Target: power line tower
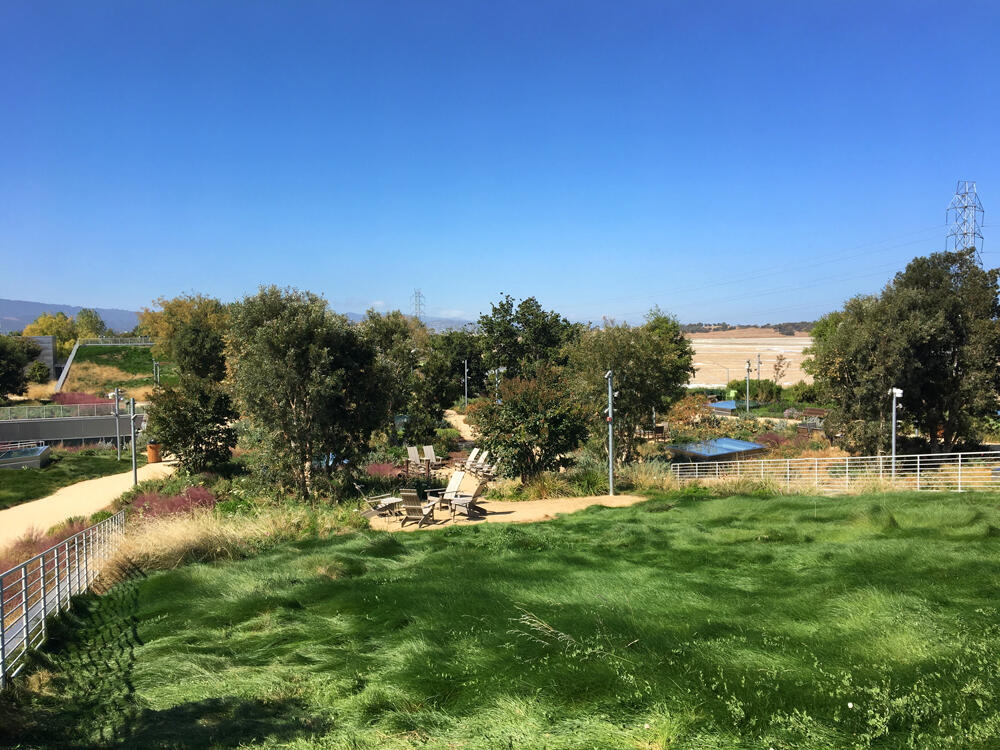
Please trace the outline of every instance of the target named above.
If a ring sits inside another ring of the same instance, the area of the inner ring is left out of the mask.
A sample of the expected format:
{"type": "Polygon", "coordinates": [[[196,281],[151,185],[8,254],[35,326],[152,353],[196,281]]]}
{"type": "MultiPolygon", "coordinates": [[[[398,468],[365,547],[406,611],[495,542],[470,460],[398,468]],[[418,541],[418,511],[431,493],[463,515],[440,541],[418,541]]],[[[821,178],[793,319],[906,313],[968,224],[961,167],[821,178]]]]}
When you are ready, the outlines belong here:
{"type": "Polygon", "coordinates": [[[949,227],[946,244],[956,251],[974,248],[977,252],[977,259],[981,261],[979,254],[982,250],[983,238],[980,217],[984,215],[984,210],[977,193],[976,181],[958,181],[955,194],[946,212],[946,222],[949,227]]]}
{"type": "Polygon", "coordinates": [[[420,289],[415,289],[411,298],[413,311],[413,316],[417,319],[422,321],[424,313],[424,308],[425,298],[420,289]]]}

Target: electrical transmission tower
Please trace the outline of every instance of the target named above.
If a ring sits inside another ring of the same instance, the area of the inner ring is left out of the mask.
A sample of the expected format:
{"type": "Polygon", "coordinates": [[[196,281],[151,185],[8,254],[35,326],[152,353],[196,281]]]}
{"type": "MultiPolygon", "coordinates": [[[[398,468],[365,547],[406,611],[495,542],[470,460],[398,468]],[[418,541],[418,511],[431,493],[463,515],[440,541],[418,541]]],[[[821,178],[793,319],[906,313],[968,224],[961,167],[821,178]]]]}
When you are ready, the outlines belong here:
{"type": "Polygon", "coordinates": [[[973,248],[977,251],[977,256],[982,250],[983,238],[980,218],[985,212],[977,194],[976,181],[959,181],[956,188],[956,192],[946,212],[946,222],[949,227],[946,243],[955,251],[973,248]]]}
{"type": "Polygon", "coordinates": [[[411,298],[413,309],[413,315],[416,319],[421,320],[423,319],[425,298],[420,289],[415,289],[411,298]]]}

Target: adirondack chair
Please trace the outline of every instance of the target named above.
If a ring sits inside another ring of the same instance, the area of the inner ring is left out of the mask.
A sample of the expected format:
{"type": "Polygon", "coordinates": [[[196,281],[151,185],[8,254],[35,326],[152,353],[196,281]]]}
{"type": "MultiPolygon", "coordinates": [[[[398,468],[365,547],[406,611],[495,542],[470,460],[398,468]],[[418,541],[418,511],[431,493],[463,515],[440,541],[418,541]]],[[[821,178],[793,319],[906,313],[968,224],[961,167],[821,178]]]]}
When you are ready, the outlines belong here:
{"type": "Polygon", "coordinates": [[[406,525],[408,521],[416,521],[419,527],[426,523],[434,523],[434,502],[427,503],[420,501],[416,489],[401,489],[400,493],[402,500],[401,506],[403,513],[403,517],[401,521],[401,527],[406,525]]]}
{"type": "Polygon", "coordinates": [[[429,467],[432,469],[438,468],[446,462],[437,458],[435,452],[433,445],[424,445],[424,458],[428,463],[429,467]]]}
{"type": "Polygon", "coordinates": [[[444,490],[430,490],[426,493],[428,500],[433,499],[442,509],[449,508],[451,500],[459,496],[459,490],[462,483],[466,476],[466,472],[462,471],[455,471],[452,475],[447,486],[444,490]]]}
{"type": "Polygon", "coordinates": [[[362,501],[363,505],[367,506],[368,510],[363,512],[363,515],[368,518],[385,515],[393,515],[397,513],[401,502],[401,498],[393,496],[389,493],[373,496],[365,496],[362,488],[359,484],[354,483],[355,488],[362,497],[362,501]]]}
{"type": "Polygon", "coordinates": [[[463,467],[464,471],[470,471],[474,465],[480,451],[479,447],[474,447],[465,461],[463,467]]]}
{"type": "Polygon", "coordinates": [[[487,485],[487,480],[466,475],[455,496],[449,501],[452,511],[452,518],[457,512],[461,512],[471,519],[475,515],[486,513],[478,504],[478,500],[487,485]]]}
{"type": "Polygon", "coordinates": [[[487,460],[489,456],[489,450],[484,450],[480,455],[478,460],[472,468],[471,471],[478,476],[483,474],[488,465],[487,460]]]}
{"type": "Polygon", "coordinates": [[[420,456],[417,446],[406,446],[407,456],[407,475],[409,475],[411,464],[422,469],[423,465],[423,460],[420,456]]]}

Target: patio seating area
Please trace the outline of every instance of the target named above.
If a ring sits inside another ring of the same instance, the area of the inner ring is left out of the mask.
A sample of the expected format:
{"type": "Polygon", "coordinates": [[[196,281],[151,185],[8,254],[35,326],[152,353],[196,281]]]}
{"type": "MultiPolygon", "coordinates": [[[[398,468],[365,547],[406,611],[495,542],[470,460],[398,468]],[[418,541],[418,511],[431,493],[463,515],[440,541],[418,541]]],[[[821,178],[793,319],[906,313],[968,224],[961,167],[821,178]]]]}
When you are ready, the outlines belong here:
{"type": "Polygon", "coordinates": [[[420,527],[428,524],[445,523],[459,515],[472,519],[486,515],[486,511],[478,502],[488,483],[487,479],[463,470],[453,471],[445,490],[427,490],[425,499],[421,500],[415,488],[401,488],[396,495],[391,493],[364,498],[363,502],[367,509],[362,512],[369,519],[380,517],[393,521],[398,519],[400,528],[414,522],[420,527]],[[435,510],[441,511],[442,515],[435,517],[435,510]]]}

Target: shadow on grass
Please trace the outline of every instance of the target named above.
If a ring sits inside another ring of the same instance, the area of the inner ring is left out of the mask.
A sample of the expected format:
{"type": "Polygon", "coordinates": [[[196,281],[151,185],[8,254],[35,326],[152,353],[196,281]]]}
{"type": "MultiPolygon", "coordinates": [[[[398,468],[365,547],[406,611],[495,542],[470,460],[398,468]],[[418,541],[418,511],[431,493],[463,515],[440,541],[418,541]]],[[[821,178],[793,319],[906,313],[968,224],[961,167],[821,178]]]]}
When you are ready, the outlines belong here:
{"type": "Polygon", "coordinates": [[[0,698],[0,745],[30,748],[231,748],[266,739],[284,741],[307,735],[326,732],[330,722],[310,716],[303,702],[293,699],[271,701],[230,697],[191,701],[160,711],[143,708],[137,701],[133,678],[137,647],[144,645],[138,633],[139,592],[145,575],[134,565],[126,564],[95,582],[95,589],[104,595],[86,594],[74,598],[71,610],[51,620],[45,650],[31,654],[29,667],[0,698]]]}

